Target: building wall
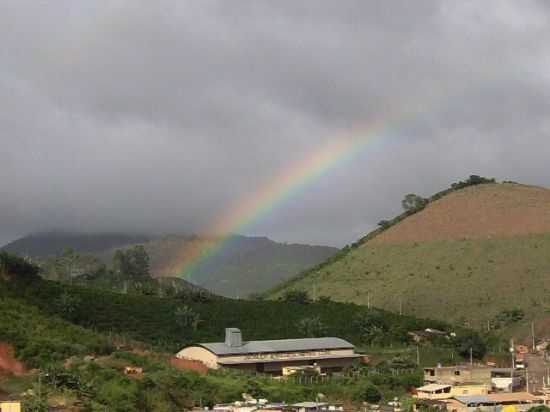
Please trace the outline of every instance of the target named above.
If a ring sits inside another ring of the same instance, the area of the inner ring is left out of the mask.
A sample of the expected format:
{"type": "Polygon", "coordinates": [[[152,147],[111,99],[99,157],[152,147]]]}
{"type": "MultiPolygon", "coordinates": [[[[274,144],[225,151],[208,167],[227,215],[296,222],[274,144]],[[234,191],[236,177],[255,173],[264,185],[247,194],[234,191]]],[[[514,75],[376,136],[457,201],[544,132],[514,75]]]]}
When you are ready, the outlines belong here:
{"type": "Polygon", "coordinates": [[[221,356],[219,360],[235,362],[239,362],[255,360],[259,361],[266,360],[295,361],[300,360],[300,358],[304,357],[327,356],[325,355],[340,356],[352,355],[355,353],[353,349],[345,349],[341,350],[322,350],[303,352],[292,352],[270,353],[239,355],[221,356]]]}
{"type": "Polygon", "coordinates": [[[176,357],[180,359],[186,359],[195,360],[199,361],[203,363],[208,367],[212,369],[218,369],[219,366],[217,362],[218,357],[211,352],[206,349],[202,347],[192,346],[185,348],[176,354],[176,357]]]}
{"type": "Polygon", "coordinates": [[[15,402],[0,402],[0,412],[21,412],[21,403],[17,401],[15,402]]]}
{"type": "Polygon", "coordinates": [[[491,369],[478,367],[469,368],[438,367],[425,369],[424,377],[426,382],[433,383],[456,385],[471,383],[491,385],[491,369]],[[430,373],[426,373],[426,370],[433,370],[434,374],[433,377],[430,373]]]}

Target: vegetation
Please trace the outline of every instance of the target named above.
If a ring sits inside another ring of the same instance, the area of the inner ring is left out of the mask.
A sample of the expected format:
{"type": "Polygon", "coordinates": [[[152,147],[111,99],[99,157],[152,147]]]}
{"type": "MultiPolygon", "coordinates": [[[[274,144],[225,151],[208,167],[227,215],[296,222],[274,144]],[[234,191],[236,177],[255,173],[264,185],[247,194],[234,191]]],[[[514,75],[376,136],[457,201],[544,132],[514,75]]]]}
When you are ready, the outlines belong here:
{"type": "Polygon", "coordinates": [[[539,319],[548,317],[550,310],[550,278],[546,276],[550,261],[550,233],[546,211],[550,192],[546,189],[512,184],[494,184],[491,179],[474,176],[465,181],[453,184],[451,188],[430,197],[430,203],[420,215],[402,216],[393,221],[403,221],[388,232],[378,229],[325,263],[271,291],[269,297],[280,298],[292,291],[312,291],[313,284],[317,294],[331,295],[332,300],[362,304],[370,303],[387,310],[423,317],[435,317],[478,329],[506,333],[512,328],[519,332],[534,317],[539,319]],[[437,219],[432,218],[434,213],[440,218],[458,206],[479,201],[482,212],[468,220],[468,215],[463,214],[456,226],[468,226],[469,237],[445,231],[444,223],[423,228],[437,219]],[[435,239],[414,240],[420,231],[423,236],[434,234],[435,239]],[[504,228],[506,235],[495,235],[493,228],[504,228]],[[408,235],[407,240],[400,240],[400,235],[408,235]]]}
{"type": "MultiPolygon", "coordinates": [[[[241,326],[246,337],[251,339],[330,335],[341,336],[359,344],[374,341],[366,337],[375,325],[379,328],[376,342],[398,346],[406,343],[408,330],[429,327],[448,330],[445,323],[418,319],[354,305],[334,302],[326,298],[319,302],[301,294],[297,301],[244,301],[206,296],[200,293],[161,298],[156,296],[120,294],[44,280],[36,276],[30,281],[25,272],[29,267],[23,260],[11,255],[2,255],[0,262],[5,268],[10,262],[9,276],[0,282],[0,340],[15,345],[17,356],[30,367],[39,368],[30,383],[27,376],[0,383],[0,390],[7,390],[5,385],[18,386],[13,382],[19,380],[20,391],[27,390],[25,399],[26,411],[45,411],[47,401],[60,396],[87,411],[103,411],[107,407],[113,411],[171,411],[238,400],[243,392],[277,401],[292,402],[315,398],[318,393],[324,393],[329,401],[376,402],[403,394],[411,387],[421,385],[422,375],[409,358],[394,356],[373,366],[353,368],[330,380],[311,377],[300,382],[283,381],[231,371],[214,371],[203,377],[194,372],[175,370],[168,362],[170,355],[144,350],[144,345],[129,338],[145,342],[159,350],[166,349],[171,352],[188,343],[207,340],[220,340],[225,326],[241,326]],[[143,376],[124,375],[124,368],[129,365],[143,368],[143,376]],[[115,348],[130,347],[130,351],[115,348]]],[[[474,341],[476,334],[458,329],[457,334],[474,341]]]]}
{"type": "Polygon", "coordinates": [[[359,345],[372,344],[371,336],[376,336],[376,343],[388,344],[409,342],[408,331],[429,328],[450,330],[451,326],[443,322],[398,315],[377,309],[370,309],[353,304],[333,302],[327,299],[313,301],[301,291],[299,301],[253,301],[233,300],[191,292],[163,298],[145,295],[127,295],[38,279],[23,284],[17,275],[12,281],[0,283],[0,296],[7,298],[17,298],[52,315],[104,333],[114,333],[153,345],[158,348],[173,352],[190,343],[223,340],[224,328],[231,326],[241,328],[246,339],[265,339],[288,338],[307,335],[318,335],[322,332],[332,336],[339,336],[359,345]]]}
{"type": "MultiPolygon", "coordinates": [[[[142,270],[141,274],[131,265],[135,259],[136,245],[143,247],[148,257],[149,273],[154,277],[180,277],[182,268],[185,264],[180,258],[199,248],[206,247],[219,240],[193,236],[175,235],[156,237],[136,235],[110,234],[88,234],[49,232],[24,237],[4,247],[6,251],[29,256],[42,267],[42,276],[52,280],[73,281],[78,277],[84,276],[94,278],[97,287],[100,280],[103,287],[123,288],[120,280],[109,282],[108,276],[120,277],[121,272],[133,278],[143,278],[147,270],[142,270]]],[[[278,243],[263,237],[234,236],[225,242],[223,251],[194,270],[191,282],[221,295],[242,298],[254,293],[262,292],[333,255],[338,249],[331,247],[278,243]]],[[[129,293],[133,292],[130,284],[129,293]]],[[[141,253],[143,259],[146,255],[141,253]]]]}

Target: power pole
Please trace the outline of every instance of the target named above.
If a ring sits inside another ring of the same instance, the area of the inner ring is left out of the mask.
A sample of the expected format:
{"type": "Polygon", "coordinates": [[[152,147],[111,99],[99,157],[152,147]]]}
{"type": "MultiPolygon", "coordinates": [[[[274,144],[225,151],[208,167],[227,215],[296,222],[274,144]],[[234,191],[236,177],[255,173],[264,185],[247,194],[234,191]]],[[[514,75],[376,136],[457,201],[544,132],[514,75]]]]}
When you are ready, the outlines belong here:
{"type": "Polygon", "coordinates": [[[367,308],[370,309],[370,292],[367,292],[367,308]]]}
{"type": "Polygon", "coordinates": [[[535,336],[535,326],[534,321],[531,322],[532,340],[532,349],[534,353],[536,349],[535,336]]]}
{"type": "Polygon", "coordinates": [[[471,346],[470,351],[470,365],[473,366],[473,349],[471,346]]]}
{"type": "Polygon", "coordinates": [[[403,315],[403,304],[402,297],[400,297],[400,305],[399,314],[402,315],[403,315]]]}

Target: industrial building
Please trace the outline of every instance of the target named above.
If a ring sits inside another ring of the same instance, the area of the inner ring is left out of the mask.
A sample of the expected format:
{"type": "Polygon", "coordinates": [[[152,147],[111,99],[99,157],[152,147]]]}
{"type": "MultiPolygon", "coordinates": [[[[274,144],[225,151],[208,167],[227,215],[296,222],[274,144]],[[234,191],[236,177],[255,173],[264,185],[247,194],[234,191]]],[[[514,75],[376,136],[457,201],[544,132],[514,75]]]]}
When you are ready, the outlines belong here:
{"type": "Polygon", "coordinates": [[[221,367],[239,369],[253,372],[282,375],[284,367],[306,366],[311,365],[321,369],[321,373],[329,373],[338,372],[359,361],[362,355],[355,353],[355,346],[342,339],[333,337],[317,338],[250,341],[243,341],[241,331],[235,328],[226,328],[225,342],[202,343],[185,348],[176,354],[176,358],[199,361],[212,369],[217,369],[221,367]]]}

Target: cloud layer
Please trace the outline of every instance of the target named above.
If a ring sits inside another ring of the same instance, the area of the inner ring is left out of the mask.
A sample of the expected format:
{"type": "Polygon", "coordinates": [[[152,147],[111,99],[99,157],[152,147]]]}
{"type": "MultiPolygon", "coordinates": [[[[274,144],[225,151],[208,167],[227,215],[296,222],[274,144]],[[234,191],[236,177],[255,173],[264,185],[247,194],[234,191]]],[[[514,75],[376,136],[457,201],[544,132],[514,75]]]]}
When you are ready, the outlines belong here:
{"type": "Polygon", "coordinates": [[[354,129],[367,130],[370,123],[390,112],[380,140],[306,188],[249,229],[247,234],[264,234],[280,240],[341,245],[354,240],[381,220],[397,213],[402,195],[409,192],[429,194],[473,173],[550,186],[547,164],[550,151],[550,9],[544,1],[378,1],[181,1],[45,2],[10,0],[0,3],[0,176],[0,243],[29,232],[53,228],[73,230],[155,232],[203,232],[215,219],[281,172],[328,142],[354,129]]]}

